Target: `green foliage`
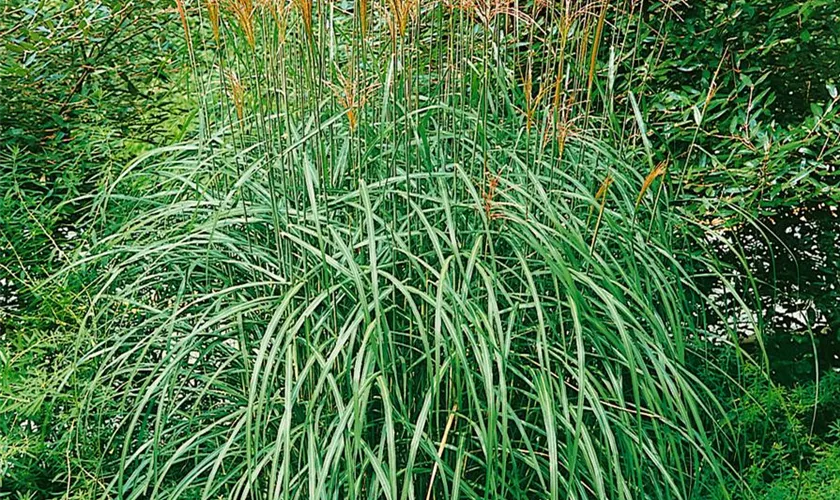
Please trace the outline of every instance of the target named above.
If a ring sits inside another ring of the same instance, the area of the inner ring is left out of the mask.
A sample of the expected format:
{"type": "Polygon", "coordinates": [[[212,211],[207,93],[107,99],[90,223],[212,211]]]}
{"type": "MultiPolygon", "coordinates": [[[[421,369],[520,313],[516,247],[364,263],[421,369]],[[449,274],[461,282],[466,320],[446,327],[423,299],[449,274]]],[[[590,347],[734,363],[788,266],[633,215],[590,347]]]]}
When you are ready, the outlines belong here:
{"type": "MultiPolygon", "coordinates": [[[[101,493],[123,497],[400,498],[689,498],[722,490],[732,472],[718,451],[732,431],[722,409],[685,363],[695,325],[689,296],[703,298],[682,265],[683,249],[669,245],[674,232],[692,227],[668,206],[668,187],[653,163],[650,143],[638,150],[611,124],[624,122],[645,132],[642,113],[602,116],[593,110],[607,107],[618,91],[612,81],[625,76],[623,63],[602,80],[586,50],[600,56],[589,36],[603,29],[602,3],[577,12],[538,3],[530,6],[536,21],[513,28],[508,17],[479,7],[393,3],[364,21],[343,11],[313,16],[306,1],[281,12],[242,3],[220,16],[219,37],[186,14],[182,24],[192,47],[210,47],[219,58],[189,55],[203,93],[201,134],[196,140],[154,151],[137,159],[98,193],[90,221],[91,243],[52,283],[80,273],[94,276],[82,329],[87,346],[77,368],[86,373],[74,460],[86,464],[85,449],[107,450],[90,471],[103,482],[101,493]],[[618,153],[598,138],[606,130],[624,149],[618,153]]],[[[610,49],[622,59],[636,49],[617,40],[610,49]]],[[[621,10],[614,19],[634,18],[621,10]]]]}
{"type": "Polygon", "coordinates": [[[832,0],[785,1],[741,0],[733,2],[704,1],[685,3],[661,29],[661,57],[648,75],[646,104],[652,129],[681,169],[678,180],[684,181],[682,201],[690,203],[700,215],[728,218],[735,214],[726,205],[734,205],[756,216],[770,214],[785,207],[839,200],[837,177],[840,160],[840,99],[837,88],[840,83],[840,64],[837,49],[840,45],[840,6],[832,0]]]}
{"type": "Polygon", "coordinates": [[[173,71],[173,59],[182,44],[164,27],[174,19],[154,3],[34,1],[4,2],[0,18],[0,32],[5,33],[0,51],[0,160],[0,209],[4,215],[0,243],[3,252],[0,264],[19,290],[50,272],[55,263],[66,265],[67,233],[75,234],[74,221],[85,209],[84,197],[95,185],[97,175],[108,176],[115,163],[123,162],[169,135],[178,123],[175,107],[184,103],[182,78],[173,71]]]}
{"type": "Polygon", "coordinates": [[[830,1],[642,2],[559,2],[522,2],[494,9],[488,2],[273,2],[17,2],[1,7],[0,94],[0,265],[11,302],[0,304],[0,497],[19,498],[730,498],[835,498],[838,494],[838,375],[772,359],[769,367],[823,375],[818,384],[775,385],[733,345],[711,347],[704,340],[709,317],[729,315],[696,284],[709,274],[740,296],[697,220],[716,216],[728,224],[796,204],[838,200],[837,5],[830,1]],[[194,86],[187,97],[182,61],[191,65],[194,86]],[[181,143],[196,116],[197,130],[181,143]]]}
{"type": "Polygon", "coordinates": [[[837,480],[838,460],[840,456],[839,428],[840,422],[840,373],[828,372],[817,384],[811,382],[790,389],[771,385],[756,376],[749,392],[753,398],[743,400],[732,417],[741,428],[747,460],[744,475],[760,498],[812,498],[823,499],[836,498],[840,491],[840,484],[837,480]]]}
{"type": "MultiPolygon", "coordinates": [[[[632,222],[639,176],[606,150],[570,142],[584,156],[568,160],[592,165],[583,176],[603,177],[594,158],[606,159],[614,178],[593,248],[598,200],[576,179],[561,171],[552,190],[551,168],[541,162],[530,165],[530,190],[502,178],[491,217],[466,166],[402,174],[327,195],[312,183],[304,215],[280,211],[281,226],[275,225],[267,171],[254,169],[237,188],[251,194],[243,206],[228,189],[215,194],[204,188],[214,175],[239,179],[234,162],[249,153],[234,151],[225,158],[223,142],[211,158],[201,157],[198,144],[169,149],[134,165],[99,203],[131,206],[136,214],[76,266],[96,265],[103,288],[91,304],[87,327],[100,340],[86,361],[97,368],[85,397],[81,428],[98,428],[115,421],[115,431],[101,445],[116,451],[95,473],[130,498],[145,492],[153,497],[265,495],[415,498],[427,492],[437,462],[436,492],[470,498],[638,497],[643,491],[667,498],[688,497],[693,490],[716,489],[717,481],[697,485],[687,464],[699,462],[724,476],[705,425],[723,421],[703,385],[683,367],[687,307],[681,282],[689,282],[658,232],[649,233],[632,222]],[[148,181],[162,195],[149,199],[148,181]],[[449,418],[457,422],[443,442],[449,418]]],[[[505,127],[494,128],[492,144],[517,166],[526,153],[503,141],[505,127]]],[[[388,158],[367,155],[373,165],[388,158]]],[[[244,163],[259,166],[258,156],[244,163]]]]}
{"type": "Polygon", "coordinates": [[[0,59],[0,127],[3,143],[42,149],[75,143],[83,152],[86,144],[102,133],[138,141],[156,141],[156,129],[162,123],[170,121],[172,91],[179,89],[171,72],[172,59],[183,43],[171,35],[167,26],[174,18],[161,9],[167,4],[150,0],[126,3],[120,1],[80,2],[16,0],[2,5],[2,31],[8,35],[3,37],[0,59]]]}
{"type": "MultiPolygon", "coordinates": [[[[15,498],[51,498],[59,494],[84,496],[96,479],[83,474],[89,464],[74,464],[68,452],[79,444],[69,439],[78,417],[77,383],[82,374],[74,368],[85,338],[77,330],[83,309],[76,298],[84,291],[84,280],[66,281],[57,286],[42,283],[43,279],[69,263],[69,257],[83,240],[90,191],[139,152],[179,136],[186,121],[176,109],[189,103],[184,91],[184,71],[176,71],[183,42],[171,35],[174,17],[157,2],[107,2],[13,1],[0,4],[0,192],[0,496],[15,498]]],[[[99,457],[95,448],[79,448],[82,453],[99,457]]]]}

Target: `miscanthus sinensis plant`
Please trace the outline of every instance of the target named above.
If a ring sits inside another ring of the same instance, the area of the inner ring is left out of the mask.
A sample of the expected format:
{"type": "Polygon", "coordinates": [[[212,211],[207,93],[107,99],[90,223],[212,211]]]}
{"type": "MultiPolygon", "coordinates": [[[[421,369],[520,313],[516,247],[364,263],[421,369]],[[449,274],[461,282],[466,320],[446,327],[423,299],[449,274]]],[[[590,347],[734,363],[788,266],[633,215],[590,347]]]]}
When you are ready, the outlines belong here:
{"type": "Polygon", "coordinates": [[[687,364],[699,326],[695,309],[703,299],[675,249],[687,227],[670,207],[667,164],[654,161],[639,105],[630,90],[645,83],[640,68],[657,53],[637,37],[638,2],[591,1],[239,0],[179,3],[177,7],[189,47],[201,124],[194,140],[146,154],[102,186],[88,225],[97,238],[71,269],[97,273],[82,333],[90,342],[78,368],[92,374],[82,397],[77,440],[103,452],[89,471],[108,498],[388,499],[631,498],[688,498],[721,492],[732,474],[715,447],[728,433],[723,411],[687,364]]]}

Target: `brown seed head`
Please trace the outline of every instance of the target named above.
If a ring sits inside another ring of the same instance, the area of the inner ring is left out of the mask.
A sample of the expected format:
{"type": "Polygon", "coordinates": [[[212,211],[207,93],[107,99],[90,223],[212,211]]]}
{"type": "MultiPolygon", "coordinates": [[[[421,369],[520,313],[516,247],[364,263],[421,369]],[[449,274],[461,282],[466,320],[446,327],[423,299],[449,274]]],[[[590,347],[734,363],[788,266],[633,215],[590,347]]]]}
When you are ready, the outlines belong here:
{"type": "Polygon", "coordinates": [[[400,37],[404,35],[409,20],[416,12],[418,4],[418,0],[388,0],[387,5],[388,23],[392,38],[400,37]]]}
{"type": "Polygon", "coordinates": [[[367,16],[368,10],[368,0],[357,0],[357,8],[359,15],[360,28],[362,37],[365,37],[367,32],[368,22],[367,16]]]}
{"type": "Polygon", "coordinates": [[[177,11],[178,11],[188,48],[190,50],[192,49],[191,38],[184,1],[182,0],[175,0],[177,11]]]}
{"type": "Polygon", "coordinates": [[[596,201],[599,200],[605,199],[607,193],[609,188],[613,182],[613,178],[611,174],[608,174],[603,181],[600,186],[595,196],[596,201]]]}
{"type": "Polygon", "coordinates": [[[636,206],[638,206],[642,198],[651,185],[657,177],[664,175],[667,169],[667,161],[662,161],[653,168],[647,176],[644,181],[641,189],[637,197],[636,206]]]}
{"type": "Polygon", "coordinates": [[[337,85],[330,82],[326,82],[332,89],[338,101],[347,111],[348,124],[351,130],[355,130],[358,122],[358,112],[365,104],[368,96],[376,87],[376,85],[370,85],[364,86],[364,82],[360,82],[358,75],[347,77],[338,70],[338,79],[341,85],[337,85]]]}
{"type": "Polygon", "coordinates": [[[233,102],[235,110],[238,120],[242,120],[244,116],[245,92],[245,88],[237,74],[231,70],[229,70],[226,75],[229,88],[230,96],[233,102]]]}
{"type": "Polygon", "coordinates": [[[269,13],[277,25],[279,41],[282,45],[285,41],[287,21],[287,15],[291,7],[291,4],[289,0],[257,0],[258,6],[269,12],[269,13]]]}
{"type": "Polygon", "coordinates": [[[299,10],[301,14],[304,25],[305,30],[310,39],[313,35],[313,7],[312,0],[294,0],[294,4],[299,10]]]}
{"type": "Polygon", "coordinates": [[[239,24],[249,46],[253,49],[255,48],[255,38],[254,15],[255,9],[252,0],[231,0],[228,4],[228,8],[239,24]]]}
{"type": "Polygon", "coordinates": [[[220,19],[219,0],[207,0],[207,4],[208,16],[210,22],[214,40],[218,43],[220,39],[220,19]]]}

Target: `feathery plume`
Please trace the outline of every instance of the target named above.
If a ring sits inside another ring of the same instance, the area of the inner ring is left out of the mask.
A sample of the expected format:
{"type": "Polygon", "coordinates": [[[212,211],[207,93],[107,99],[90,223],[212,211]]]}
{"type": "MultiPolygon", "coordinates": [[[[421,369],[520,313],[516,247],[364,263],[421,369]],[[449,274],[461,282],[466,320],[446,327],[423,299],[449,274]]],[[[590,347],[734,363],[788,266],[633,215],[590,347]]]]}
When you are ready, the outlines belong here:
{"type": "Polygon", "coordinates": [[[230,69],[227,73],[227,80],[229,87],[230,95],[233,102],[237,117],[240,121],[243,119],[244,115],[245,88],[237,74],[230,69]]]}
{"type": "Polygon", "coordinates": [[[254,7],[252,0],[232,0],[229,4],[229,9],[239,24],[249,46],[254,50],[255,46],[254,7]]]}
{"type": "Polygon", "coordinates": [[[636,208],[640,204],[641,200],[646,192],[657,177],[664,175],[667,169],[667,161],[662,161],[654,167],[647,176],[644,181],[641,189],[638,195],[636,202],[636,208]]]}
{"type": "Polygon", "coordinates": [[[207,0],[207,5],[208,17],[210,22],[214,40],[218,44],[220,37],[220,21],[219,0],[207,0]]]}

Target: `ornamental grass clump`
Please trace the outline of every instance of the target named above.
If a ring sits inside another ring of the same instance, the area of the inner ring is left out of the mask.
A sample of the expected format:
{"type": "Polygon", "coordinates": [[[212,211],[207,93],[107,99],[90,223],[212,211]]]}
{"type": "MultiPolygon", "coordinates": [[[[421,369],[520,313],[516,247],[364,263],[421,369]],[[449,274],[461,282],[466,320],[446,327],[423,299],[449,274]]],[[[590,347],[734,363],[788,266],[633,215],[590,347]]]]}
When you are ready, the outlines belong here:
{"type": "Polygon", "coordinates": [[[220,39],[211,57],[195,58],[195,77],[208,92],[200,111],[202,127],[191,142],[157,150],[136,160],[100,191],[93,214],[122,214],[119,223],[94,216],[89,223],[103,235],[73,266],[100,273],[83,327],[97,340],[79,365],[96,372],[81,404],[80,440],[91,425],[112,430],[96,472],[105,495],[123,498],[387,498],[499,498],[687,498],[721,491],[731,472],[715,450],[728,431],[724,413],[687,364],[697,326],[689,296],[700,294],[671,244],[671,232],[685,226],[662,195],[661,224],[636,224],[638,200],[653,180],[633,143],[635,118],[612,112],[621,57],[632,52],[632,6],[604,2],[430,2],[296,2],[278,7],[283,23],[240,0],[190,32],[220,39]],[[596,65],[603,53],[609,47],[610,63],[596,65]]]}

